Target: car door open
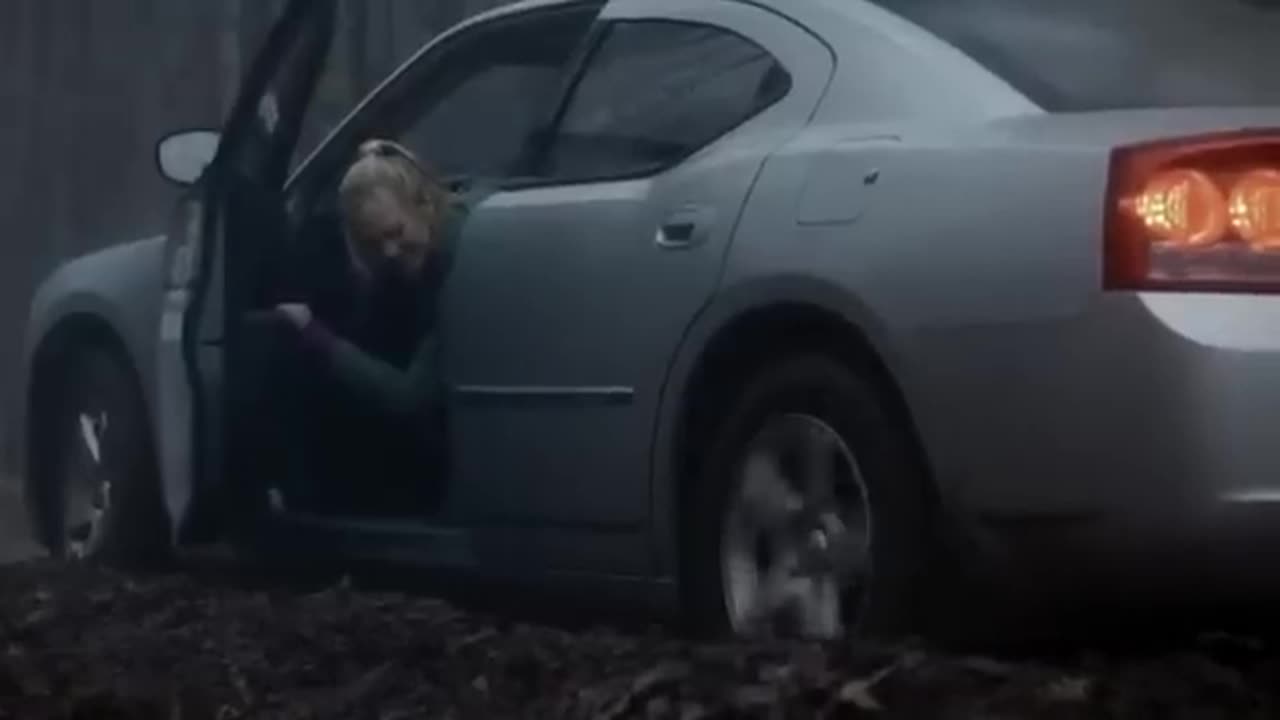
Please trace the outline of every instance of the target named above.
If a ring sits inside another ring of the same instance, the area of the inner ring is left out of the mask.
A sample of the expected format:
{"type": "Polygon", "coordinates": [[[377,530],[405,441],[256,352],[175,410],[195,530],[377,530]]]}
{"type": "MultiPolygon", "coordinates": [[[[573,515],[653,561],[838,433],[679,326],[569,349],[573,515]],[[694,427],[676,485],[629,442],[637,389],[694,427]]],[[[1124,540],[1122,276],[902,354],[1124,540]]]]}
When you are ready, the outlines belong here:
{"type": "Polygon", "coordinates": [[[157,442],[165,499],[176,538],[180,541],[212,539],[226,488],[225,478],[235,467],[223,462],[228,440],[224,393],[236,384],[235,348],[240,317],[249,307],[253,273],[262,251],[254,244],[281,227],[284,215],[280,200],[305,114],[329,54],[335,28],[337,0],[289,0],[243,80],[242,89],[221,134],[217,155],[184,201],[165,255],[169,262],[157,348],[158,405],[157,442]]]}

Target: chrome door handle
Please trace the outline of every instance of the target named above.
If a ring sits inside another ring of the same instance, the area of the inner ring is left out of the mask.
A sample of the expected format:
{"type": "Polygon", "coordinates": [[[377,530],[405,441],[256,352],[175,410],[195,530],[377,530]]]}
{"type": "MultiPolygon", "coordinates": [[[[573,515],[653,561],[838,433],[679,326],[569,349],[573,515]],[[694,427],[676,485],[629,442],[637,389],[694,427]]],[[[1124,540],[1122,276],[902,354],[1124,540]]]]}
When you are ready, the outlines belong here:
{"type": "Polygon", "coordinates": [[[695,206],[687,206],[673,213],[660,225],[655,238],[655,244],[664,249],[685,249],[697,246],[707,239],[714,224],[714,211],[710,208],[695,206]]]}

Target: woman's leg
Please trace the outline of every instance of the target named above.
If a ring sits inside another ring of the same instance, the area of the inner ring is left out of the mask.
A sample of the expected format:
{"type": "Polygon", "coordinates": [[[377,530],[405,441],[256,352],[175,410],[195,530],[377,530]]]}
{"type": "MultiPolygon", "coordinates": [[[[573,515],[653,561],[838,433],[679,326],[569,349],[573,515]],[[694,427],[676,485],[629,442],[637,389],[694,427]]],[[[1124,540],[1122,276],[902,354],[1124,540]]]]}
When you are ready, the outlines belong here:
{"type": "Polygon", "coordinates": [[[362,479],[360,504],[373,513],[423,517],[437,510],[444,488],[443,481],[447,478],[442,455],[437,449],[442,443],[435,438],[431,423],[422,418],[378,416],[365,416],[361,436],[354,445],[360,452],[355,462],[362,479]]]}
{"type": "Polygon", "coordinates": [[[257,439],[250,463],[258,492],[266,491],[273,504],[292,509],[309,509],[321,494],[317,485],[322,485],[327,454],[332,442],[323,436],[326,425],[323,378],[313,360],[304,352],[288,327],[261,328],[251,358],[256,361],[244,368],[243,375],[253,376],[251,416],[246,417],[246,422],[254,426],[257,439]]]}

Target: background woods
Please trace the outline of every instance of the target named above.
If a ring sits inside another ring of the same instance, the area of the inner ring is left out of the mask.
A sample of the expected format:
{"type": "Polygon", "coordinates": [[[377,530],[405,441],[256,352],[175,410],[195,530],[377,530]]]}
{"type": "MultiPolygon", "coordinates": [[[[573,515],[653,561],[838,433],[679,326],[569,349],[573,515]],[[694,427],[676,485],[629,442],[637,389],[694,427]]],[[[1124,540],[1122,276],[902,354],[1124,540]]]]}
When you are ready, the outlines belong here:
{"type": "MultiPolygon", "coordinates": [[[[174,194],[153,169],[152,143],[165,131],[186,126],[217,126],[233,97],[241,73],[281,4],[281,0],[4,0],[0,9],[0,232],[0,378],[11,378],[16,368],[27,305],[34,287],[58,262],[95,249],[163,231],[174,194]]],[[[342,0],[343,22],[318,109],[327,119],[336,120],[372,85],[436,33],[468,15],[501,4],[502,0],[342,0]]],[[[0,431],[10,414],[6,405],[0,405],[0,431]]]]}

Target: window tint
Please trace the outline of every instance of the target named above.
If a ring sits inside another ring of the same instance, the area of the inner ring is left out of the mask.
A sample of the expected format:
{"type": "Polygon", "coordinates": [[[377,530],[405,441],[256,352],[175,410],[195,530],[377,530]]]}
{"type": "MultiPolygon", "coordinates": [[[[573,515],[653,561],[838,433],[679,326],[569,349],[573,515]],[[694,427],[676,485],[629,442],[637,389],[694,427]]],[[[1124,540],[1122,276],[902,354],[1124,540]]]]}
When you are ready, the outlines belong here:
{"type": "Polygon", "coordinates": [[[565,68],[594,20],[594,8],[532,14],[503,23],[499,26],[471,32],[438,58],[428,61],[433,66],[421,82],[414,85],[408,111],[400,113],[401,140],[443,174],[501,178],[517,174],[534,129],[544,123],[563,81],[565,68]]]}
{"type": "Polygon", "coordinates": [[[500,64],[476,69],[439,105],[434,108],[404,136],[404,142],[445,175],[464,174],[502,178],[514,170],[531,132],[543,118],[544,100],[558,89],[559,67],[542,65],[500,64]]]}
{"type": "Polygon", "coordinates": [[[589,179],[640,175],[656,171],[682,160],[782,98],[790,90],[790,76],[767,51],[739,35],[711,26],[665,21],[619,22],[610,28],[592,55],[584,74],[574,91],[556,132],[543,171],[556,179],[589,179]]]}

